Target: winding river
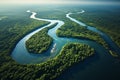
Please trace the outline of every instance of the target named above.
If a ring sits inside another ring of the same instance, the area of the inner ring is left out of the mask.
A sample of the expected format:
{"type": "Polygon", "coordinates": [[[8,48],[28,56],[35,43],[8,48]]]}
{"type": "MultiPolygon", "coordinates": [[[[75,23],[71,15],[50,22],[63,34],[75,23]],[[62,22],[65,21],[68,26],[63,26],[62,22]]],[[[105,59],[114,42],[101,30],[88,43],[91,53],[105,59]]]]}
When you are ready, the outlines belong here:
{"type": "MultiPolygon", "coordinates": [[[[66,17],[70,19],[72,21],[77,23],[82,26],[86,26],[88,30],[98,33],[106,42],[109,46],[109,49],[114,50],[112,51],[116,51],[115,52],[120,54],[120,49],[112,40],[108,35],[99,30],[94,27],[86,25],[86,24],[75,19],[69,16],[72,14],[76,14],[76,13],[69,13],[65,15],[67,16],[66,17]]],[[[84,13],[85,11],[83,9],[82,11],[77,13],[78,15],[80,13],[84,13]]]]}
{"type": "MultiPolygon", "coordinates": [[[[50,22],[51,23],[30,33],[20,40],[16,46],[12,53],[12,58],[16,61],[21,64],[34,64],[42,62],[54,57],[58,54],[64,45],[69,42],[78,42],[90,45],[92,47],[96,50],[97,53],[107,55],[106,53],[108,53],[102,46],[97,43],[93,41],[79,39],[78,41],[78,39],[68,38],[62,38],[57,36],[56,34],[56,30],[63,25],[64,25],[64,22],[59,20],[52,20],[44,19],[36,18],[37,13],[33,12],[32,12],[29,10],[26,12],[31,13],[33,14],[29,17],[36,20],[37,20],[50,22]],[[48,35],[52,37],[54,41],[53,42],[52,46],[50,46],[50,47],[47,51],[42,54],[31,54],[27,51],[25,43],[30,37],[41,30],[54,24],[57,23],[59,23],[56,26],[48,31],[48,35]]],[[[82,26],[87,26],[88,29],[95,32],[99,33],[104,40],[108,43],[111,48],[112,49],[117,52],[120,52],[120,50],[112,41],[108,36],[95,28],[90,26],[88,26],[85,24],[69,16],[72,14],[76,14],[74,13],[69,13],[65,15],[67,16],[66,17],[82,26]]],[[[79,15],[79,13],[83,13],[86,11],[82,10],[81,12],[78,12],[79,15]]]]}
{"type": "MultiPolygon", "coordinates": [[[[82,40],[81,38],[81,40],[70,38],[62,38],[57,36],[56,34],[56,30],[63,25],[64,25],[64,22],[59,20],[54,20],[42,19],[34,17],[38,14],[34,12],[32,12],[28,10],[27,12],[31,13],[33,14],[29,17],[36,20],[37,20],[50,22],[51,23],[47,25],[34,31],[27,35],[19,41],[12,53],[12,58],[16,61],[21,64],[34,64],[42,62],[54,57],[59,53],[61,49],[66,43],[71,42],[78,42],[90,45],[91,47],[95,48],[95,49],[97,53],[101,53],[106,54],[107,51],[100,45],[97,43],[92,41],[86,40],[82,40]],[[56,26],[48,31],[48,35],[52,37],[54,41],[53,42],[52,46],[45,52],[43,53],[45,54],[31,54],[27,51],[25,43],[30,37],[41,30],[54,24],[57,23],[59,23],[56,26]]],[[[90,26],[88,26],[85,24],[69,16],[72,14],[75,14],[73,13],[69,13],[65,15],[67,16],[66,17],[82,26],[87,26],[88,29],[95,32],[99,33],[104,40],[110,45],[111,49],[112,49],[117,52],[120,52],[120,50],[112,41],[108,36],[95,28],[90,26]]],[[[86,11],[82,10],[81,12],[77,12],[79,13],[83,13],[86,11]]]]}
{"type": "MultiPolygon", "coordinates": [[[[78,39],[70,38],[66,38],[58,37],[56,34],[56,30],[61,27],[64,23],[63,21],[57,20],[41,19],[36,17],[37,13],[33,12],[32,12],[29,10],[26,12],[31,13],[32,13],[30,17],[31,18],[37,20],[43,21],[47,21],[51,23],[30,33],[21,39],[16,46],[13,51],[11,55],[13,59],[17,62],[21,64],[35,64],[43,62],[51,58],[54,58],[60,51],[65,44],[69,42],[78,42],[82,43],[87,44],[94,48],[97,54],[86,62],[76,66],[79,66],[73,70],[72,69],[73,73],[75,73],[81,75],[80,77],[78,76],[75,78],[81,78],[83,80],[87,80],[89,79],[89,77],[93,75],[93,76],[97,76],[97,73],[102,72],[103,67],[104,68],[109,70],[109,69],[111,70],[113,66],[114,66],[114,59],[108,52],[104,47],[96,42],[88,40],[78,39]],[[57,23],[59,23],[56,26],[48,31],[48,35],[52,37],[53,39],[53,43],[47,51],[42,54],[31,54],[27,51],[25,43],[30,37],[41,30],[54,24],[57,23]],[[78,67],[80,68],[85,67],[86,69],[77,69],[78,67]],[[111,67],[106,67],[108,66],[111,66],[111,67]],[[88,76],[88,78],[86,77],[85,76],[88,76]],[[89,62],[90,64],[87,63],[89,62]],[[95,72],[93,71],[96,70],[95,72]],[[87,68],[86,67],[87,64],[87,68]],[[92,75],[91,73],[92,71],[92,75]]],[[[88,26],[82,22],[79,21],[69,16],[72,14],[77,14],[75,13],[68,13],[67,15],[66,13],[66,18],[68,18],[76,23],[77,23],[82,26],[87,26],[87,30],[88,29],[95,32],[99,33],[101,36],[107,43],[111,49],[118,53],[120,53],[120,50],[116,44],[104,33],[100,31],[93,27],[89,26],[88,26]]],[[[66,72],[64,73],[68,75],[65,75],[63,74],[60,79],[63,80],[69,79],[67,77],[70,77],[71,73],[70,72],[66,72]],[[64,76],[64,78],[66,77],[66,79],[63,79],[64,76]]],[[[86,12],[83,9],[82,11],[77,13],[78,14],[86,12]]]]}
{"type": "MultiPolygon", "coordinates": [[[[56,34],[56,30],[63,25],[64,25],[64,22],[59,20],[54,20],[42,19],[34,17],[38,14],[34,12],[32,12],[28,10],[27,12],[31,13],[33,14],[29,17],[36,20],[38,20],[47,21],[51,23],[47,25],[34,31],[27,35],[19,41],[12,53],[12,58],[16,61],[21,64],[34,64],[42,62],[54,57],[58,54],[64,45],[69,42],[78,42],[87,44],[91,46],[92,47],[94,47],[98,54],[99,53],[105,53],[106,51],[103,47],[95,42],[87,40],[81,40],[70,38],[62,38],[57,36],[56,34]],[[48,31],[48,35],[49,35],[53,38],[54,42],[53,40],[53,45],[45,52],[42,54],[31,54],[27,51],[25,43],[30,37],[41,30],[54,24],[57,23],[59,23],[56,26],[48,31]],[[55,50],[51,52],[51,49],[52,51],[54,46],[55,48],[55,50]],[[102,52],[101,50],[102,48],[102,52]]],[[[69,17],[69,13],[65,15],[67,16],[66,17],[70,18],[69,17]]],[[[83,25],[83,23],[80,24],[83,25]]],[[[71,19],[73,19],[72,17],[71,19]]]]}

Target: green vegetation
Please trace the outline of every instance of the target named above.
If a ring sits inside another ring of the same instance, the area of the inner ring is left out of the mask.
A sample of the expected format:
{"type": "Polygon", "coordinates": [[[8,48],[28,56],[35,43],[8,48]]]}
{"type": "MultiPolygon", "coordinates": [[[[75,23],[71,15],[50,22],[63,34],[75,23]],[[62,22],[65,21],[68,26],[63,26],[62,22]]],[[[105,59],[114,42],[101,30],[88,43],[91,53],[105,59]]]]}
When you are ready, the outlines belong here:
{"type": "Polygon", "coordinates": [[[69,37],[80,38],[93,40],[101,44],[106,48],[108,48],[108,46],[105,41],[101,38],[99,34],[91,31],[86,28],[88,27],[83,27],[79,25],[76,23],[69,21],[67,21],[66,24],[61,27],[57,30],[57,35],[61,37],[69,37]]]}
{"type": "Polygon", "coordinates": [[[62,73],[64,72],[62,71],[65,71],[68,67],[72,66],[72,65],[84,60],[86,58],[94,54],[94,49],[87,45],[78,43],[68,43],[70,44],[66,44],[63,48],[59,55],[53,59],[49,60],[49,61],[39,65],[39,66],[43,66],[42,67],[47,69],[42,69],[46,72],[43,74],[41,74],[40,80],[52,80],[54,79],[62,73]]]}
{"type": "Polygon", "coordinates": [[[115,11],[117,10],[111,9],[110,10],[108,9],[106,10],[102,10],[92,11],[88,10],[87,12],[83,14],[77,14],[79,15],[76,14],[71,16],[73,17],[88,24],[89,25],[96,27],[102,31],[103,31],[109,35],[113,40],[114,42],[115,40],[115,42],[120,48],[120,34],[119,36],[120,32],[120,29],[119,31],[120,27],[120,17],[119,19],[120,15],[120,13],[119,15],[120,11],[119,10],[115,11]]]}
{"type": "MultiPolygon", "coordinates": [[[[88,45],[76,43],[72,43],[65,45],[59,55],[54,58],[42,63],[33,65],[23,65],[19,64],[12,59],[10,55],[17,42],[27,34],[36,29],[44,25],[48,24],[48,22],[38,21],[30,19],[28,13],[23,13],[25,12],[20,13],[19,11],[15,10],[14,14],[9,11],[1,14],[0,15],[5,16],[7,16],[7,18],[1,20],[0,23],[0,79],[3,80],[20,80],[18,79],[25,80],[46,80],[55,79],[60,75],[67,69],[71,66],[80,62],[81,61],[82,61],[88,57],[94,55],[94,49],[89,47],[88,45]],[[7,15],[4,14],[6,13],[7,15]]],[[[48,12],[43,12],[43,13],[41,17],[41,13],[39,17],[47,18],[51,18],[58,19],[65,21],[66,24],[77,24],[69,22],[69,20],[65,18],[65,13],[54,11],[51,9],[50,8],[48,12]],[[51,12],[51,15],[47,15],[50,14],[51,12]],[[44,14],[45,13],[47,14],[44,14]]],[[[73,32],[72,29],[71,29],[70,33],[75,33],[75,35],[71,37],[73,37],[77,34],[79,34],[79,36],[81,36],[79,31],[77,33],[73,28],[73,32]]],[[[84,31],[89,35],[85,29],[78,26],[74,26],[80,28],[78,29],[84,31]]],[[[93,40],[95,39],[89,38],[94,35],[92,34],[96,35],[96,33],[94,33],[88,32],[91,34],[88,38],[93,40]]],[[[27,9],[29,9],[25,6],[21,8],[25,8],[26,9],[24,10],[22,9],[17,9],[20,10],[24,11],[27,9]]],[[[37,7],[38,10],[35,11],[41,11],[40,14],[42,11],[40,10],[40,6],[39,8],[37,7]]],[[[65,25],[66,31],[68,28],[67,27],[72,27],[65,25]]],[[[74,8],[71,8],[71,12],[73,9],[74,8]]],[[[85,38],[86,35],[84,35],[83,37],[85,38]]],[[[33,9],[33,4],[31,8],[33,9]]],[[[63,6],[63,10],[65,10],[64,8],[63,6]]],[[[77,37],[77,38],[81,38],[81,37],[77,37]]],[[[14,11],[13,9],[10,10],[14,11]]],[[[118,28],[117,32],[119,30],[118,28]]],[[[82,35],[84,33],[83,31],[82,35]]],[[[44,9],[43,6],[42,8],[44,9]]],[[[66,33],[65,29],[64,30],[66,33]]],[[[64,28],[63,26],[62,28],[64,28]]],[[[75,28],[77,29],[79,28],[75,28]]],[[[65,33],[64,35],[66,35],[65,33]]],[[[115,73],[114,71],[113,73],[115,73]]],[[[30,9],[30,6],[29,7],[30,9]]]]}
{"type": "MultiPolygon", "coordinates": [[[[13,76],[16,75],[15,72],[17,72],[17,68],[19,73],[19,71],[21,68],[26,69],[23,65],[20,65],[13,60],[10,55],[11,55],[11,53],[17,42],[24,36],[30,32],[34,30],[47,24],[49,23],[47,22],[34,20],[29,18],[26,18],[22,17],[16,18],[16,16],[13,17],[15,18],[11,17],[13,18],[9,17],[8,19],[4,19],[0,21],[0,79],[6,80],[3,77],[6,77],[7,80],[8,75],[9,77],[8,79],[13,76]],[[10,72],[8,71],[12,70],[12,69],[14,70],[10,72]],[[7,74],[5,76],[4,72],[5,73],[7,74]],[[10,73],[6,73],[7,71],[10,73]]],[[[22,71],[21,74],[23,74],[22,71]]],[[[17,77],[19,76],[17,76],[15,76],[17,77]]],[[[20,74],[17,74],[18,75],[20,74]]]]}
{"type": "Polygon", "coordinates": [[[58,24],[56,23],[57,24],[53,24],[52,26],[45,28],[34,35],[28,40],[26,42],[26,46],[29,52],[32,53],[37,53],[38,54],[46,51],[50,46],[53,40],[47,33],[50,28],[52,28],[58,24]]]}
{"type": "MultiPolygon", "coordinates": [[[[66,45],[59,55],[57,57],[50,60],[46,62],[36,65],[21,65],[17,63],[11,58],[10,54],[12,50],[15,46],[18,41],[24,36],[30,32],[38,28],[38,27],[42,27],[40,25],[44,26],[42,25],[48,24],[48,23],[40,21],[33,20],[28,18],[29,19],[25,18],[24,17],[24,21],[21,16],[20,18],[10,19],[12,18],[10,18],[6,20],[3,19],[0,24],[0,43],[0,78],[4,80],[8,79],[11,80],[15,80],[19,79],[23,80],[27,80],[44,79],[42,80],[49,79],[54,79],[58,77],[59,75],[63,73],[63,71],[74,64],[79,62],[80,61],[81,61],[87,57],[93,54],[94,50],[86,45],[80,44],[69,44],[68,46],[66,45]],[[66,53],[66,49],[69,48],[66,53]],[[65,62],[68,61],[68,63],[65,62]],[[75,52],[73,51],[76,50],[75,52]],[[79,47],[76,47],[77,46],[79,47]],[[89,49],[91,50],[88,50],[89,49]]],[[[44,30],[47,31],[47,29],[44,30]]]]}
{"type": "Polygon", "coordinates": [[[40,22],[41,21],[31,20],[33,19],[29,20],[28,19],[20,20],[22,19],[16,20],[11,20],[7,19],[9,20],[2,20],[0,24],[0,29],[1,27],[0,32],[0,48],[1,50],[0,51],[4,50],[7,49],[5,50],[9,49],[11,51],[19,40],[24,36],[34,30],[38,28],[47,24],[49,23],[47,22],[42,21],[40,22]]]}
{"type": "Polygon", "coordinates": [[[14,80],[18,79],[27,80],[36,80],[34,79],[41,80],[52,80],[56,78],[65,71],[68,67],[72,66],[72,65],[84,60],[86,58],[94,54],[94,49],[87,45],[78,43],[70,43],[64,46],[64,47],[58,56],[46,62],[40,64],[34,65],[21,65],[14,63],[16,62],[10,62],[12,63],[7,62],[7,64],[6,64],[2,66],[1,65],[0,73],[1,73],[0,75],[1,79],[6,80],[4,79],[14,80]]]}

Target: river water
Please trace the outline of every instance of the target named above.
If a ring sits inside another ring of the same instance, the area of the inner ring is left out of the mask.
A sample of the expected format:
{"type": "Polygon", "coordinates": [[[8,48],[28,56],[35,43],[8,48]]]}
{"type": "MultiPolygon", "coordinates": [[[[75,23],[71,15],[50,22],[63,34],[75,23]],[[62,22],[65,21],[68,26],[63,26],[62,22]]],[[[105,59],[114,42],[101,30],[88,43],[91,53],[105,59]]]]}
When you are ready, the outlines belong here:
{"type": "MultiPolygon", "coordinates": [[[[35,64],[46,61],[47,60],[56,56],[60,51],[65,44],[71,42],[77,42],[87,44],[94,48],[96,52],[96,55],[92,57],[84,62],[82,62],[76,66],[75,66],[70,69],[71,73],[72,74],[70,74],[67,69],[66,72],[61,75],[59,79],[64,80],[71,79],[71,80],[76,79],[74,80],[79,80],[79,77],[82,80],[88,80],[90,76],[91,80],[95,79],[93,80],[97,79],[96,77],[100,75],[101,73],[102,75],[102,70],[104,69],[106,73],[104,73],[104,75],[107,74],[108,70],[110,70],[114,67],[115,69],[112,70],[117,70],[117,68],[116,68],[119,64],[120,67],[120,65],[119,63],[115,63],[115,59],[110,55],[109,55],[107,50],[101,45],[93,41],[80,39],[69,38],[65,38],[59,37],[56,35],[56,30],[62,26],[63,24],[64,26],[64,22],[59,20],[54,20],[44,19],[36,18],[37,13],[33,12],[32,13],[29,9],[27,12],[33,14],[30,17],[30,18],[42,21],[47,21],[51,23],[30,33],[20,40],[13,51],[11,55],[13,59],[17,62],[21,64],[35,64]],[[47,51],[42,54],[33,54],[28,52],[26,48],[25,42],[33,35],[41,30],[54,24],[57,23],[59,23],[56,26],[48,31],[48,35],[50,35],[53,39],[53,43],[47,51]],[[53,47],[55,47],[54,51],[51,52],[52,49],[53,51],[53,47]],[[95,77],[93,76],[97,76],[95,77]],[[91,73],[93,74],[90,74],[91,73]],[[98,73],[100,74],[97,74],[98,73]],[[72,78],[71,77],[72,75],[72,78]],[[85,77],[86,76],[88,77],[85,77]]],[[[103,39],[107,42],[110,48],[119,53],[120,51],[120,50],[114,42],[104,33],[100,31],[93,27],[87,25],[69,16],[74,13],[69,13],[65,15],[67,16],[66,17],[82,26],[87,26],[88,29],[95,32],[99,33],[103,39]]],[[[78,13],[83,13],[86,11],[82,10],[82,11],[78,13]]]]}

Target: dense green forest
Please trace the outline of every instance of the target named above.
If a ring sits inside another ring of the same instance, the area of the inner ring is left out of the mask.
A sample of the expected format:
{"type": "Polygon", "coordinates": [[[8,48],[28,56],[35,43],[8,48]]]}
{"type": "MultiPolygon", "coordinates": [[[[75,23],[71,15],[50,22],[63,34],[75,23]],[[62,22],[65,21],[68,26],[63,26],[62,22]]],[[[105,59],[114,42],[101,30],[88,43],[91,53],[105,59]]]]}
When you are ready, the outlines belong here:
{"type": "MultiPolygon", "coordinates": [[[[11,80],[21,79],[24,80],[28,80],[32,79],[33,80],[38,78],[45,79],[54,79],[59,76],[62,72],[73,64],[77,63],[87,57],[93,54],[94,53],[94,49],[89,47],[88,45],[78,44],[77,43],[70,46],[70,43],[69,46],[68,52],[65,52],[68,47],[64,47],[64,48],[60,54],[60,55],[55,58],[43,63],[36,65],[22,65],[17,63],[12,59],[10,55],[17,42],[24,36],[34,30],[44,25],[49,24],[48,22],[38,21],[31,19],[27,18],[21,19],[24,17],[18,17],[13,19],[14,18],[3,19],[0,24],[0,58],[0,78],[4,80],[8,79],[11,80]],[[77,52],[74,52],[74,48],[76,51],[77,49],[77,52]],[[66,65],[66,61],[70,61],[67,63],[66,65]],[[73,54],[73,52],[75,53],[76,55],[73,54]],[[79,54],[76,53],[79,52],[79,54]],[[85,52],[84,50],[85,48],[85,52]]],[[[45,28],[45,33],[48,29],[50,28],[46,29],[45,28]]]]}
{"type": "Polygon", "coordinates": [[[31,38],[26,41],[26,46],[29,52],[32,53],[37,53],[37,54],[47,51],[45,50],[49,50],[48,49],[52,43],[53,41],[53,40],[47,33],[49,29],[55,27],[57,24],[58,23],[54,24],[49,27],[43,29],[37,33],[32,36],[31,38]]]}
{"type": "Polygon", "coordinates": [[[108,48],[108,46],[105,41],[101,38],[99,34],[91,31],[86,28],[88,27],[84,27],[79,25],[78,24],[71,21],[66,21],[66,24],[61,27],[57,30],[57,35],[61,37],[72,37],[80,39],[86,39],[93,40],[99,43],[100,44],[101,44],[106,48],[108,48]]]}
{"type": "Polygon", "coordinates": [[[1,50],[0,51],[1,51],[5,49],[9,49],[10,48],[12,50],[18,41],[24,36],[30,32],[40,27],[40,24],[42,26],[48,24],[48,22],[45,22],[41,21],[41,22],[34,20],[31,19],[31,20],[26,19],[22,20],[24,19],[19,19],[19,21],[15,20],[17,19],[13,20],[5,19],[6,20],[2,20],[0,24],[1,29],[0,30],[0,45],[1,43],[0,48],[1,50]]]}
{"type": "Polygon", "coordinates": [[[66,44],[63,48],[58,56],[43,63],[34,65],[21,65],[14,63],[16,62],[10,61],[6,63],[8,64],[3,64],[5,65],[1,66],[0,73],[1,73],[0,75],[1,79],[6,80],[4,79],[8,79],[10,80],[10,79],[14,80],[18,79],[27,80],[36,80],[34,79],[41,80],[52,80],[56,78],[64,71],[69,67],[72,66],[72,65],[84,60],[86,58],[93,55],[95,53],[94,49],[87,45],[78,43],[68,43],[70,44],[66,44]],[[5,75],[7,76],[4,76],[5,75]]]}
{"type": "Polygon", "coordinates": [[[13,60],[10,55],[11,55],[11,53],[17,42],[24,36],[30,32],[44,25],[48,24],[48,22],[40,21],[42,22],[38,21],[32,19],[26,18],[23,19],[23,17],[19,17],[19,18],[15,16],[14,17],[14,18],[9,17],[9,18],[1,20],[0,23],[0,77],[2,80],[2,77],[6,77],[2,75],[3,73],[4,72],[5,72],[7,76],[11,77],[8,75],[12,74],[10,75],[14,75],[14,72],[17,72],[15,71],[8,73],[6,73],[9,70],[11,70],[12,67],[16,68],[17,70],[20,66],[23,67],[23,65],[20,65],[13,60]]]}
{"type": "MultiPolygon", "coordinates": [[[[53,80],[57,78],[60,75],[67,69],[75,64],[85,60],[86,58],[94,56],[95,50],[88,45],[79,43],[69,43],[65,45],[55,58],[53,58],[45,62],[38,64],[33,64],[35,65],[30,64],[24,65],[25,64],[20,64],[16,62],[11,57],[12,50],[13,50],[15,46],[21,38],[22,38],[27,34],[45,25],[49,24],[49,22],[39,21],[31,19],[29,17],[28,13],[19,13],[19,11],[15,10],[16,14],[10,13],[4,18],[3,17],[1,21],[0,19],[0,79],[3,80],[53,80]]],[[[105,47],[107,48],[107,45],[101,37],[96,33],[89,31],[81,26],[77,25],[77,24],[72,22],[64,16],[67,12],[68,9],[67,8],[62,11],[58,10],[60,11],[49,9],[48,10],[41,12],[43,11],[38,8],[39,9],[35,11],[39,11],[41,13],[37,15],[37,17],[63,20],[66,23],[62,27],[57,30],[57,34],[58,36],[67,37],[72,37],[80,39],[88,39],[93,40],[101,44],[105,47]]],[[[112,25],[110,28],[106,27],[100,26],[102,24],[94,24],[97,23],[98,21],[102,23],[101,16],[99,20],[95,18],[94,20],[93,19],[94,16],[98,17],[99,19],[98,15],[104,16],[100,13],[101,14],[95,13],[93,17],[93,14],[91,11],[92,18],[91,16],[87,17],[88,14],[77,15],[71,15],[74,17],[79,20],[82,20],[93,26],[96,26],[103,31],[104,31],[110,35],[117,44],[119,44],[119,33],[119,29],[117,26],[119,22],[115,25],[114,23],[113,25],[117,27],[111,29],[112,25]],[[93,20],[95,23],[90,23],[92,22],[89,23],[89,20],[93,20]]],[[[53,27],[47,28],[46,28],[33,36],[37,37],[35,39],[35,40],[29,39],[30,40],[31,40],[29,45],[31,45],[35,47],[37,47],[36,44],[31,44],[31,42],[37,43],[36,42],[36,40],[39,42],[39,40],[42,41],[44,39],[46,43],[46,41],[47,40],[43,38],[43,36],[48,38],[49,39],[48,44],[41,48],[47,47],[43,50],[40,50],[40,52],[45,51],[51,42],[51,38],[46,34],[49,29],[52,28],[53,27]],[[40,36],[40,39],[37,39],[39,38],[40,36]],[[42,40],[41,40],[41,36],[42,38],[42,40]],[[40,33],[42,32],[43,34],[40,33]]],[[[5,14],[1,13],[0,16],[4,16],[5,14]]],[[[110,22],[112,23],[112,21],[116,22],[116,20],[114,19],[110,22]]],[[[110,25],[111,24],[107,24],[103,23],[106,25],[110,25]]],[[[116,18],[118,15],[119,14],[116,14],[116,18]]],[[[113,18],[114,15],[111,14],[113,18]]],[[[41,44],[37,46],[42,46],[41,44]]],[[[70,9],[73,10],[73,8],[70,9]]],[[[104,18],[105,20],[105,15],[104,18]]],[[[109,23],[109,18],[108,21],[109,23]]],[[[55,25],[52,26],[54,27],[55,25]]],[[[34,52],[37,53],[39,52],[34,52]]]]}
{"type": "MultiPolygon", "coordinates": [[[[12,59],[10,55],[17,42],[24,36],[30,32],[44,25],[49,24],[48,22],[38,21],[27,18],[22,19],[22,17],[18,17],[20,18],[10,19],[12,18],[7,19],[3,19],[0,24],[1,29],[0,30],[0,59],[0,78],[4,80],[8,79],[11,80],[21,79],[24,80],[28,80],[33,79],[31,80],[40,79],[54,79],[60,75],[66,69],[74,64],[79,62],[80,61],[81,61],[87,57],[93,54],[94,54],[94,49],[89,47],[88,45],[80,44],[77,43],[71,44],[66,45],[58,56],[46,62],[36,65],[22,65],[17,63],[12,59]],[[67,51],[67,53],[65,49],[69,49],[67,51]],[[76,50],[76,52],[73,51],[76,50]],[[65,62],[68,61],[68,63],[65,62]]],[[[46,29],[45,28],[45,33],[48,29],[50,28],[46,29]]]]}
{"type": "Polygon", "coordinates": [[[96,27],[102,31],[103,31],[109,35],[113,40],[113,42],[114,40],[119,47],[120,47],[120,34],[119,36],[120,32],[120,29],[119,31],[120,27],[120,18],[117,17],[120,17],[119,12],[120,14],[120,11],[118,10],[109,9],[107,10],[98,10],[100,11],[96,10],[92,11],[93,10],[89,10],[83,14],[77,14],[73,15],[75,14],[71,15],[71,16],[75,18],[88,24],[89,25],[96,27]]]}

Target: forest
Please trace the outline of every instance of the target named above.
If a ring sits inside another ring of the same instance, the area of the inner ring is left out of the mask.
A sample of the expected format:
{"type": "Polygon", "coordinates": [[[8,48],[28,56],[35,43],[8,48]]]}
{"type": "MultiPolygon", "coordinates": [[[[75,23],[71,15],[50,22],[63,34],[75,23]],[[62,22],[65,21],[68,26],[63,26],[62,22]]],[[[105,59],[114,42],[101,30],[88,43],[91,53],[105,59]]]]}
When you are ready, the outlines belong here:
{"type": "Polygon", "coordinates": [[[32,36],[31,38],[26,41],[26,45],[27,49],[30,53],[36,53],[37,54],[45,52],[47,49],[48,51],[48,49],[52,43],[53,41],[53,39],[47,34],[48,30],[56,26],[57,24],[58,23],[54,24],[49,27],[43,29],[37,33],[32,36]]]}
{"type": "Polygon", "coordinates": [[[107,49],[108,49],[108,45],[106,43],[101,37],[98,33],[93,32],[87,29],[87,27],[84,27],[77,24],[71,21],[66,21],[66,24],[61,27],[57,30],[57,35],[60,37],[71,37],[81,39],[86,39],[95,41],[102,45],[107,49]]]}
{"type": "Polygon", "coordinates": [[[79,14],[73,15],[75,14],[71,15],[71,16],[77,19],[78,20],[79,20],[86,23],[91,26],[93,26],[106,33],[113,39],[113,42],[114,40],[119,47],[120,47],[120,34],[119,36],[120,32],[120,29],[119,31],[120,27],[119,24],[120,26],[120,18],[117,17],[120,17],[119,12],[120,14],[120,11],[118,10],[114,10],[114,12],[112,8],[112,10],[110,9],[106,9],[106,8],[103,10],[100,9],[99,11],[97,10],[91,11],[93,10],[89,10],[85,13],[80,15],[79,14]]]}
{"type": "MultiPolygon", "coordinates": [[[[11,56],[12,52],[16,45],[19,41],[21,39],[26,35],[35,30],[45,25],[49,24],[49,22],[39,21],[28,18],[31,14],[26,13],[22,12],[21,14],[18,10],[15,10],[16,13],[10,13],[8,10],[7,14],[2,13],[0,15],[2,18],[5,14],[6,17],[1,19],[0,22],[0,79],[3,80],[55,80],[63,73],[68,69],[73,66],[77,64],[85,61],[86,59],[96,55],[96,51],[91,47],[88,45],[81,43],[69,43],[65,45],[57,56],[48,60],[45,62],[37,64],[20,64],[14,60],[13,60],[11,56]]],[[[73,9],[77,10],[77,8],[75,8],[67,7],[65,11],[64,6],[60,9],[64,11],[48,9],[43,11],[40,9],[35,7],[35,11],[39,11],[37,12],[41,13],[37,15],[37,17],[44,18],[60,20],[64,21],[66,23],[62,27],[57,30],[57,35],[61,37],[71,37],[81,39],[92,40],[97,42],[107,48],[108,45],[105,42],[98,34],[87,30],[86,27],[83,27],[72,22],[68,19],[67,19],[65,15],[68,11],[73,9]]],[[[119,41],[120,38],[119,33],[119,29],[118,24],[119,26],[118,14],[113,15],[113,14],[114,13],[108,14],[113,16],[106,16],[109,15],[104,13],[95,11],[97,12],[95,13],[89,12],[89,8],[87,13],[85,13],[81,15],[73,15],[71,16],[86,23],[92,26],[94,26],[101,30],[110,35],[113,40],[120,46],[119,41]],[[110,24],[105,24],[108,23],[112,23],[112,25],[110,24]],[[93,21],[88,21],[91,20],[93,21]]],[[[29,51],[29,47],[28,47],[28,51],[31,52],[35,53],[39,53],[43,52],[48,49],[48,48],[52,42],[52,38],[49,37],[47,33],[49,29],[53,28],[57,23],[49,27],[44,29],[31,37],[26,43],[27,46],[31,46],[32,46],[32,50],[29,51]],[[46,43],[43,43],[43,39],[46,42],[46,43]],[[42,44],[36,43],[37,42],[41,42],[42,44]],[[44,44],[46,45],[39,49],[44,44]],[[36,50],[37,48],[40,50],[36,50]],[[36,37],[35,38],[35,39],[32,38],[36,37]],[[39,44],[38,45],[38,46],[35,45],[39,44]]],[[[104,74],[104,69],[108,69],[109,67],[113,67],[109,69],[118,69],[117,72],[119,72],[119,62],[117,65],[117,60],[116,62],[111,62],[110,66],[106,66],[101,70],[104,74]],[[112,65],[116,65],[118,66],[117,67],[112,65]]],[[[110,77],[115,78],[111,80],[117,80],[119,77],[115,70],[111,73],[110,74],[108,70],[109,75],[113,75],[108,77],[110,77]],[[114,77],[113,73],[114,74],[116,75],[114,77]]],[[[100,60],[104,58],[99,55],[100,56],[98,56],[100,60]]],[[[107,75],[100,75],[101,73],[97,74],[103,77],[107,75]]],[[[93,77],[97,77],[96,76],[88,74],[87,76],[89,75],[93,77]]],[[[108,59],[107,57],[108,61],[112,59],[114,61],[113,58],[108,59]]],[[[79,12],[80,11],[80,7],[78,7],[79,12]]],[[[99,69],[103,68],[103,67],[100,66],[99,69]]],[[[24,11],[23,9],[19,9],[19,10],[24,11]]],[[[85,66],[89,67],[91,66],[87,65],[85,66]]],[[[115,56],[117,56],[111,53],[113,52],[110,53],[115,56]]],[[[101,65],[104,65],[103,62],[101,65]]],[[[25,10],[28,9],[27,7],[25,10]]],[[[118,12],[115,13],[119,13],[119,10],[118,12]]],[[[97,69],[93,70],[96,71],[97,69]]]]}
{"type": "Polygon", "coordinates": [[[5,19],[7,20],[2,20],[0,24],[0,27],[2,27],[0,30],[0,34],[1,32],[0,37],[0,45],[1,43],[0,48],[1,50],[0,51],[4,50],[5,49],[9,49],[9,47],[11,51],[15,46],[18,41],[24,36],[29,33],[37,29],[38,28],[47,24],[50,24],[47,22],[41,21],[41,22],[34,20],[31,19],[31,20],[26,19],[22,20],[22,19],[18,21],[15,19],[16,20],[12,19],[14,20],[5,19]]]}
{"type": "MultiPolygon", "coordinates": [[[[80,44],[77,43],[71,44],[66,45],[62,50],[58,56],[45,62],[39,64],[29,65],[31,64],[26,65],[22,65],[14,61],[10,56],[12,51],[19,40],[27,34],[45,25],[49,24],[49,22],[38,21],[31,19],[27,18],[23,18],[27,16],[26,15],[22,16],[23,15],[19,15],[22,17],[13,16],[16,18],[9,17],[8,19],[3,19],[0,23],[0,59],[0,78],[4,80],[8,79],[11,80],[15,80],[19,79],[26,80],[33,80],[38,79],[43,80],[54,79],[56,78],[63,73],[63,71],[74,64],[75,64],[94,54],[94,49],[89,47],[88,45],[80,44]],[[78,52],[74,52],[75,49],[78,52]],[[66,53],[66,49],[68,48],[67,52],[66,53]],[[68,63],[65,62],[68,61],[68,63]]],[[[47,28],[43,30],[43,33],[45,33],[40,36],[45,35],[46,35],[46,32],[51,28],[47,28]]],[[[52,26],[54,27],[56,24],[52,26]]]]}
{"type": "MultiPolygon", "coordinates": [[[[10,77],[10,74],[12,77],[16,71],[14,70],[10,72],[8,71],[12,69],[12,67],[18,69],[21,67],[25,69],[23,66],[24,65],[21,65],[15,62],[11,57],[11,55],[10,57],[12,51],[19,40],[27,34],[33,31],[38,28],[48,24],[50,23],[42,21],[40,22],[41,21],[32,20],[34,19],[24,18],[25,14],[24,16],[19,15],[19,17],[15,16],[14,17],[14,18],[10,16],[14,16],[12,15],[8,15],[8,18],[6,19],[1,20],[0,23],[0,29],[1,27],[0,32],[0,78],[4,80],[3,77],[7,77],[2,75],[5,74],[2,72],[5,72],[6,75],[10,77]]],[[[10,78],[5,78],[8,79],[10,78]]],[[[17,75],[16,77],[18,77],[17,75]]]]}
{"type": "Polygon", "coordinates": [[[82,61],[88,57],[92,56],[95,52],[94,49],[87,45],[79,43],[69,43],[65,45],[58,56],[56,56],[56,57],[45,62],[40,64],[30,65],[21,65],[17,64],[14,62],[7,62],[7,64],[1,67],[0,72],[1,74],[0,75],[1,79],[6,80],[4,79],[14,80],[18,79],[27,80],[53,80],[55,79],[66,70],[66,69],[74,64],[78,63],[78,62],[82,61]],[[5,76],[2,75],[7,75],[5,76]]]}

